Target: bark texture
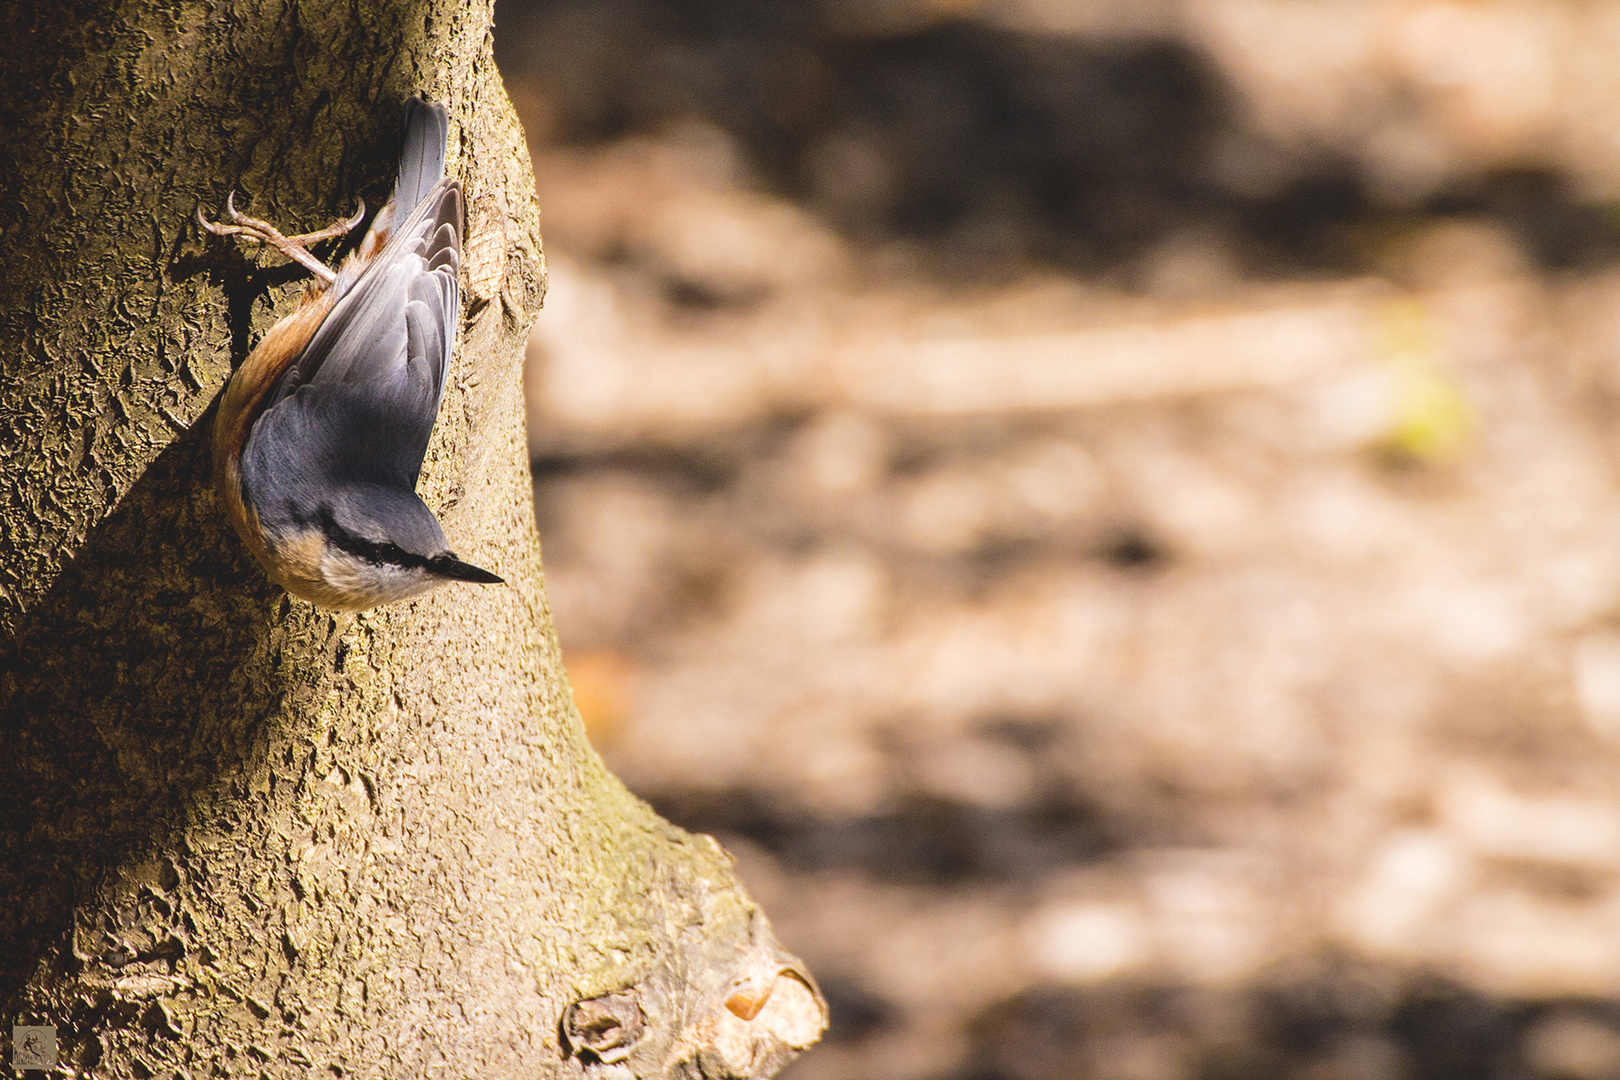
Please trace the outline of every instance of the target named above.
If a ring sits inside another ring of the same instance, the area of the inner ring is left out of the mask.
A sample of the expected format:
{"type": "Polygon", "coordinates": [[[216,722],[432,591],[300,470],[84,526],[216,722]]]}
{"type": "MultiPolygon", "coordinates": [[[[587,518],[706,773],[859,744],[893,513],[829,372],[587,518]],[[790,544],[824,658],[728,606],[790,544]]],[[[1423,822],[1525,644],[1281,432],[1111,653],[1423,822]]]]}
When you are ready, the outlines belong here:
{"type": "Polygon", "coordinates": [[[0,842],[0,1024],[56,1024],[64,1066],[101,1075],[767,1076],[821,1033],[826,1009],[804,969],[780,949],[717,846],[662,822],[602,769],[571,705],[542,589],[519,390],[524,339],[545,292],[537,206],[522,137],[491,58],[491,5],[481,0],[37,2],[0,7],[0,242],[0,842]],[[461,344],[420,487],[460,554],[507,577],[507,587],[449,586],[416,601],[358,616],[333,616],[291,600],[264,579],[230,530],[208,484],[210,403],[259,335],[296,301],[304,275],[275,256],[205,236],[190,220],[199,203],[214,212],[233,188],[243,209],[300,231],[388,197],[404,98],[419,87],[448,105],[453,123],[449,168],[465,182],[469,209],[461,344]]]}

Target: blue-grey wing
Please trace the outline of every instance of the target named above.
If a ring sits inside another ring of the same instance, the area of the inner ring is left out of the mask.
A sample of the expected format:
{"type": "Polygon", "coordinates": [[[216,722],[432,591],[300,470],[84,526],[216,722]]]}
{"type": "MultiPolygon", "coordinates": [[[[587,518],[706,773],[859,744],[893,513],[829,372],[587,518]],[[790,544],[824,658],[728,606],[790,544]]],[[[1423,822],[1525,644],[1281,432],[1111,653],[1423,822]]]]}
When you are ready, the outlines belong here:
{"type": "Polygon", "coordinates": [[[446,178],[432,188],[377,255],[344,292],[268,400],[249,441],[271,438],[277,445],[304,446],[329,478],[384,481],[415,485],[442,398],[460,314],[459,266],[464,217],[460,184],[446,178]]]}
{"type": "Polygon", "coordinates": [[[426,101],[419,96],[413,96],[405,105],[405,133],[394,194],[390,201],[399,215],[409,215],[443,177],[448,143],[448,115],[443,105],[426,101]]]}

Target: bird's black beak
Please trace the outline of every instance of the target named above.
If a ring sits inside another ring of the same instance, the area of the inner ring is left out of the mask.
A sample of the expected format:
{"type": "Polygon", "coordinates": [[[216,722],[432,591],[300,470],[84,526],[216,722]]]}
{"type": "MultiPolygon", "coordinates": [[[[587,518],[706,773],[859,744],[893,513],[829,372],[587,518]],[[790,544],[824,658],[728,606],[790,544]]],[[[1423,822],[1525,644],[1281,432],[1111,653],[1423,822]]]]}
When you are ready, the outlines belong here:
{"type": "Polygon", "coordinates": [[[484,584],[497,584],[504,583],[504,579],[488,571],[460,560],[452,554],[445,554],[429,560],[426,568],[436,576],[452,580],[484,584]]]}

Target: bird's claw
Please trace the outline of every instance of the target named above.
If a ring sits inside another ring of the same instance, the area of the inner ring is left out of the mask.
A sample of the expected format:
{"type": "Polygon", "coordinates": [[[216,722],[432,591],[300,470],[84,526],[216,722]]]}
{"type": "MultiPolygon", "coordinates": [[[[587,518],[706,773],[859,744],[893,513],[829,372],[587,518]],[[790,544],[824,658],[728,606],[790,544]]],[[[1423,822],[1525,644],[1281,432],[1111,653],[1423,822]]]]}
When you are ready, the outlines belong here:
{"type": "Polygon", "coordinates": [[[344,236],[364,219],[366,209],[363,199],[357,199],[358,209],[352,217],[335,222],[326,229],[311,233],[286,238],[289,242],[303,247],[307,247],[325,240],[344,236]]]}
{"type": "Polygon", "coordinates": [[[336,273],[309,252],[308,247],[315,243],[344,235],[363,219],[365,210],[363,199],[354,218],[342,220],[318,232],[287,237],[268,222],[241,214],[234,206],[234,191],[228,194],[224,210],[225,224],[211,222],[204,215],[200,204],[196,212],[197,222],[207,231],[218,236],[241,235],[250,240],[271,245],[288,257],[302,265],[329,286],[336,278],[336,273]]]}
{"type": "Polygon", "coordinates": [[[224,216],[225,220],[230,223],[224,225],[209,221],[205,216],[200,202],[197,208],[195,216],[198,223],[206,230],[213,234],[222,236],[238,234],[247,231],[237,224],[239,216],[234,206],[234,190],[227,197],[224,216]]]}

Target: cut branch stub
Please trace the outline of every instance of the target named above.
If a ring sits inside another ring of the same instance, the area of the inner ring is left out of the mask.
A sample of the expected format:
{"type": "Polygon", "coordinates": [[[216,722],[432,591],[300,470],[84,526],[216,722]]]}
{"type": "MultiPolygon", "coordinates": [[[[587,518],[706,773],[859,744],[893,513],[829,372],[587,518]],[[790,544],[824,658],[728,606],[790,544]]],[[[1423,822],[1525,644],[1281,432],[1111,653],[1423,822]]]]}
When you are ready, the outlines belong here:
{"type": "Polygon", "coordinates": [[[562,1028],[566,1048],[584,1061],[614,1064],[625,1060],[646,1030],[646,1018],[633,990],[609,994],[572,1004],[564,1013],[562,1028]]]}
{"type": "Polygon", "coordinates": [[[561,1022],[565,1046],[584,1076],[596,1080],[750,1080],[772,1076],[818,1039],[827,1025],[827,1006],[805,966],[777,942],[764,915],[748,902],[735,909],[736,921],[728,919],[729,903],[712,895],[703,920],[680,938],[692,951],[652,971],[635,985],[575,1003],[565,1010],[561,1022]]]}

